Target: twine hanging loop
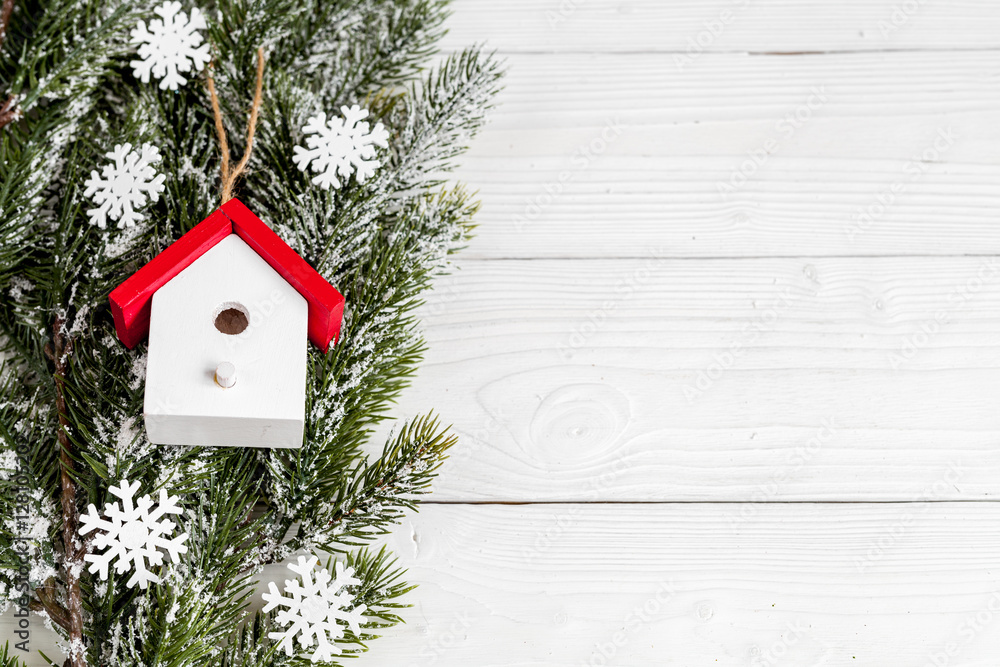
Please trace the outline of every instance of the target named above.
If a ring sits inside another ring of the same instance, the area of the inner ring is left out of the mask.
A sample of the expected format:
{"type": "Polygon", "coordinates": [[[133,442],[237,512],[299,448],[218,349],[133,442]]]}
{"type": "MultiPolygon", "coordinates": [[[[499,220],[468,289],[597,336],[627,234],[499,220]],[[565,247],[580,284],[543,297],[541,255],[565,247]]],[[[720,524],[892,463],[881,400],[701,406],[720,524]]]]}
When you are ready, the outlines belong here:
{"type": "Polygon", "coordinates": [[[230,169],[230,153],[222,115],[216,90],[211,65],[207,71],[207,84],[210,94],[213,113],[221,151],[221,177],[220,196],[222,205],[233,198],[233,190],[237,180],[245,170],[251,156],[257,121],[262,101],[263,74],[265,62],[263,46],[257,52],[256,82],[253,103],[251,107],[248,123],[246,148],[241,159],[234,169],[230,169]]]}

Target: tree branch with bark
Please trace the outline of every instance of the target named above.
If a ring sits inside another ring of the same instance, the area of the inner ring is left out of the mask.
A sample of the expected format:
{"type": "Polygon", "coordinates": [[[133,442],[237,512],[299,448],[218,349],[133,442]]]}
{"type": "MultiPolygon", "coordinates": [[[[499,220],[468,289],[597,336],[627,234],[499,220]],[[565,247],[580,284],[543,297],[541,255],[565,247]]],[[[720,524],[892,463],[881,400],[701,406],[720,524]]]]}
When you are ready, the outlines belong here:
{"type": "MultiPolygon", "coordinates": [[[[435,417],[417,417],[380,442],[372,442],[419,363],[424,348],[414,312],[435,276],[447,271],[450,255],[468,242],[476,204],[462,187],[443,185],[442,176],[484,122],[503,73],[494,59],[474,47],[429,63],[448,11],[439,0],[372,0],[365,3],[219,0],[200,31],[213,56],[211,77],[191,71],[187,83],[169,91],[131,70],[137,52],[129,37],[141,19],[149,24],[162,0],[107,4],[101,0],[0,0],[0,22],[17,24],[0,45],[0,127],[0,357],[0,467],[17,458],[30,473],[32,611],[48,617],[71,651],[65,667],[233,667],[278,667],[290,662],[272,639],[282,626],[271,613],[248,618],[262,565],[305,551],[325,550],[335,557],[326,567],[351,566],[359,582],[350,593],[367,608],[360,631],[332,639],[347,657],[363,651],[383,628],[399,622],[406,585],[389,552],[367,547],[415,508],[455,440],[435,417]],[[346,297],[349,307],[337,345],[328,351],[307,348],[302,446],[289,450],[161,445],[150,442],[143,420],[147,351],[143,343],[128,348],[119,341],[107,297],[112,290],[217,209],[221,193],[241,200],[346,297]],[[160,560],[113,551],[125,544],[105,523],[107,546],[78,532],[91,529],[89,504],[102,505],[125,480],[143,496],[166,492],[178,501],[171,531],[188,535],[184,557],[160,560]],[[136,205],[134,217],[97,219],[88,213],[103,206],[86,181],[112,163],[108,150],[126,144],[158,147],[160,159],[150,166],[165,185],[157,200],[136,205]],[[384,126],[385,140],[366,146],[365,176],[340,172],[336,189],[295,163],[296,150],[316,139],[305,131],[321,113],[331,131],[340,124],[384,126]],[[142,588],[127,571],[147,566],[152,579],[142,588]],[[348,120],[354,105],[366,107],[368,121],[348,120]],[[95,574],[88,570],[88,541],[99,561],[95,574]],[[229,170],[230,146],[242,159],[229,170]]],[[[15,590],[16,563],[0,548],[0,596],[15,590]]],[[[25,538],[0,521],[0,547],[25,538]]],[[[0,510],[25,503],[0,495],[0,510]]],[[[311,657],[298,646],[296,664],[311,657]]]]}
{"type": "Polygon", "coordinates": [[[68,433],[70,425],[65,386],[69,359],[74,344],[65,331],[65,320],[56,316],[52,330],[54,378],[58,424],[57,441],[59,449],[60,483],[60,503],[62,514],[63,559],[62,566],[65,584],[67,630],[69,639],[70,655],[64,667],[86,667],[83,608],[80,578],[84,565],[83,557],[84,547],[77,533],[79,526],[79,513],[76,496],[77,491],[74,476],[73,448],[68,433]]]}

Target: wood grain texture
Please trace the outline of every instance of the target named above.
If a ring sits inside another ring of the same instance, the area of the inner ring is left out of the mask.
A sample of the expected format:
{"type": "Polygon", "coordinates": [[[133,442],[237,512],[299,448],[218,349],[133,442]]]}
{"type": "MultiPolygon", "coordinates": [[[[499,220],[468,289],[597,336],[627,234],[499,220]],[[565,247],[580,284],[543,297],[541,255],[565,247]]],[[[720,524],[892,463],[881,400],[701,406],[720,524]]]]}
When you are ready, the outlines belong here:
{"type": "Polygon", "coordinates": [[[452,3],[451,32],[442,43],[446,49],[460,49],[477,40],[504,52],[677,52],[722,51],[795,53],[852,50],[997,48],[1000,44],[1000,19],[991,0],[913,0],[850,0],[834,3],[811,0],[788,2],[778,0],[510,0],[501,2],[458,0],[452,3]]]}
{"type": "MultiPolygon", "coordinates": [[[[767,55],[707,54],[689,67],[678,67],[667,55],[651,53],[601,54],[513,54],[502,57],[508,70],[497,113],[493,114],[481,140],[474,142],[477,152],[491,146],[488,135],[503,130],[535,131],[573,127],[601,127],[618,117],[623,125],[667,129],[674,124],[725,123],[755,120],[775,122],[822,92],[810,118],[802,121],[803,129],[813,120],[849,119],[882,120],[995,111],[1000,103],[1000,55],[996,51],[947,53],[924,52],[819,54],[791,57],[767,55]]],[[[711,143],[692,142],[668,152],[672,156],[707,155],[719,152],[736,135],[728,134],[711,143]]],[[[853,157],[852,145],[839,143],[852,137],[827,137],[827,147],[840,149],[836,154],[853,157]]],[[[543,144],[524,155],[548,154],[543,144]]],[[[895,135],[886,138],[878,148],[890,145],[895,135]]],[[[980,157],[987,159],[992,155],[984,150],[980,157]]],[[[663,140],[658,146],[673,146],[663,140]]]]}
{"type": "Polygon", "coordinates": [[[677,260],[652,256],[639,260],[466,261],[454,275],[440,281],[421,315],[429,344],[427,360],[399,407],[407,417],[433,409],[453,421],[462,440],[439,478],[434,499],[452,501],[898,500],[916,498],[957,464],[962,471],[955,484],[938,490],[941,498],[992,498],[1000,489],[1000,412],[996,409],[1000,377],[1000,258],[925,258],[677,260]]]}
{"type": "Polygon", "coordinates": [[[478,233],[469,250],[469,257],[636,257],[652,246],[677,257],[880,255],[933,255],[1000,253],[1000,228],[994,223],[1000,211],[1000,96],[1000,57],[992,52],[941,54],[915,53],[823,55],[796,58],[706,54],[692,69],[678,70],[665,55],[513,55],[501,108],[457,173],[457,178],[479,189],[483,202],[478,233]]]}
{"type": "MultiPolygon", "coordinates": [[[[995,554],[1000,550],[1000,507],[993,503],[876,504],[872,505],[762,505],[751,517],[739,518],[739,505],[654,505],[427,506],[395,532],[389,543],[420,588],[409,595],[408,622],[377,642],[359,663],[372,667],[487,667],[503,665],[561,667],[590,665],[651,666],[677,665],[870,667],[934,665],[930,658],[954,648],[946,664],[968,667],[995,667],[1000,624],[995,554]]],[[[33,647],[51,646],[50,637],[37,626],[33,647]]],[[[272,566],[265,575],[280,582],[288,571],[272,566]]]]}
{"type": "Polygon", "coordinates": [[[393,537],[393,545],[415,580],[428,582],[415,592],[409,623],[378,645],[367,659],[369,665],[476,666],[678,665],[871,667],[923,665],[953,643],[957,651],[949,664],[976,667],[995,666],[998,642],[996,560],[1000,511],[995,505],[768,506],[750,521],[733,525],[728,506],[626,506],[428,507],[393,537]]]}

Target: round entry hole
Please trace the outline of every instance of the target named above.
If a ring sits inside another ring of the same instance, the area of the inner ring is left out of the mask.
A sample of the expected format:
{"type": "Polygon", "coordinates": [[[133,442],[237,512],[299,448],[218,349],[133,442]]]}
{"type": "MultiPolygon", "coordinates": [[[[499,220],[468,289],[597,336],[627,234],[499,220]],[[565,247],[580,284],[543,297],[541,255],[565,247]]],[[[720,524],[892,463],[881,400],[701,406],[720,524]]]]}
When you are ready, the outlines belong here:
{"type": "Polygon", "coordinates": [[[217,330],[226,335],[238,335],[247,329],[249,325],[249,314],[245,307],[237,303],[225,303],[217,312],[215,316],[214,323],[217,330]]]}

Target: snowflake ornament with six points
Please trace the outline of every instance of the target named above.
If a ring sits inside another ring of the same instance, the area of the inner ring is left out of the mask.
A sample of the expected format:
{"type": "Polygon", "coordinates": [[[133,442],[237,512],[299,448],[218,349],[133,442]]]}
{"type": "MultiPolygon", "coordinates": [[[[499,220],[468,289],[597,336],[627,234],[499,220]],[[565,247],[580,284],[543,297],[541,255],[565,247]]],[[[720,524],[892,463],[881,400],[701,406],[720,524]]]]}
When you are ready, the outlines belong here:
{"type": "Polygon", "coordinates": [[[179,73],[200,71],[211,59],[208,45],[203,43],[203,36],[196,30],[208,28],[204,17],[198,8],[192,8],[190,20],[181,9],[181,3],[168,1],[153,10],[163,19],[151,19],[148,30],[145,21],[140,21],[131,32],[132,43],[140,45],[138,51],[139,59],[130,62],[135,75],[144,83],[149,83],[151,73],[155,78],[160,79],[159,87],[163,90],[176,90],[188,80],[179,73]]]}
{"type": "Polygon", "coordinates": [[[281,605],[289,608],[278,611],[275,621],[281,625],[292,624],[283,631],[268,633],[271,639],[281,640],[279,646],[283,648],[287,656],[292,656],[295,636],[304,650],[315,643],[317,647],[310,657],[312,662],[329,661],[343,652],[334,642],[344,636],[344,622],[357,637],[360,633],[367,605],[354,606],[354,596],[345,588],[359,585],[360,581],[355,577],[353,568],[345,568],[341,562],[336,563],[335,578],[324,568],[314,569],[320,560],[312,555],[308,560],[303,556],[299,556],[297,564],[289,564],[287,568],[301,576],[303,585],[297,580],[286,580],[284,591],[291,596],[286,598],[280,594],[274,582],[269,583],[269,592],[262,595],[266,605],[263,609],[264,614],[281,605]]]}
{"type": "Polygon", "coordinates": [[[376,146],[387,148],[389,133],[380,122],[373,129],[363,120],[370,113],[356,105],[341,107],[343,118],[335,117],[328,120],[324,112],[309,118],[303,132],[309,136],[306,141],[308,148],[295,146],[293,160],[301,171],[308,171],[310,167],[318,174],[311,181],[324,189],[339,188],[341,184],[338,175],[346,181],[355,172],[359,183],[373,175],[380,162],[374,159],[376,146]]]}
{"type": "Polygon", "coordinates": [[[159,566],[163,561],[163,554],[159,549],[167,549],[173,562],[179,562],[179,555],[188,551],[184,543],[188,538],[187,532],[172,539],[165,538],[175,529],[175,524],[168,519],[160,520],[165,514],[178,514],[182,512],[175,497],[168,497],[166,490],[161,489],[158,503],[154,508],[154,502],[149,494],[132,501],[140,486],[139,482],[130,485],[127,479],[123,479],[119,487],[111,486],[108,491],[120,499],[120,503],[106,503],[105,512],[110,520],[103,519],[94,504],[90,504],[87,514],[82,515],[80,533],[86,534],[96,529],[103,531],[94,538],[93,545],[95,549],[107,549],[101,554],[85,554],[84,560],[93,564],[89,568],[92,573],[99,573],[102,580],[108,579],[110,561],[116,558],[115,571],[120,574],[134,568],[134,573],[127,583],[129,587],[139,586],[145,590],[149,582],[159,583],[161,579],[147,570],[146,563],[159,566]]]}
{"type": "Polygon", "coordinates": [[[143,144],[138,151],[133,151],[130,143],[115,146],[113,151],[105,155],[115,163],[105,165],[100,176],[94,169],[85,184],[84,196],[89,197],[100,207],[88,210],[89,221],[102,229],[106,228],[108,218],[118,220],[118,229],[132,226],[143,218],[136,210],[146,204],[147,200],[156,201],[163,190],[165,178],[163,174],[157,175],[152,165],[160,160],[159,149],[149,144],[143,144]]]}

